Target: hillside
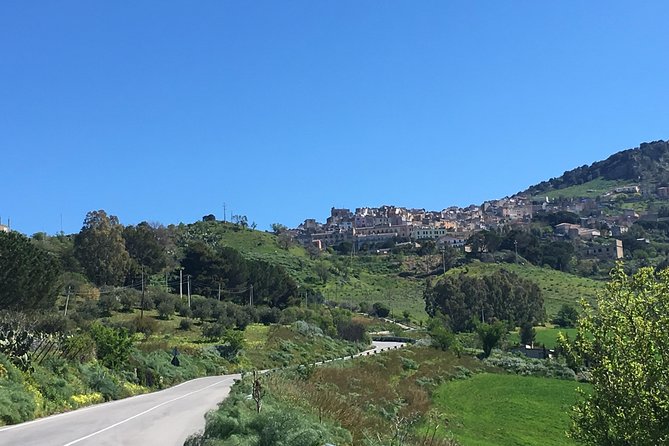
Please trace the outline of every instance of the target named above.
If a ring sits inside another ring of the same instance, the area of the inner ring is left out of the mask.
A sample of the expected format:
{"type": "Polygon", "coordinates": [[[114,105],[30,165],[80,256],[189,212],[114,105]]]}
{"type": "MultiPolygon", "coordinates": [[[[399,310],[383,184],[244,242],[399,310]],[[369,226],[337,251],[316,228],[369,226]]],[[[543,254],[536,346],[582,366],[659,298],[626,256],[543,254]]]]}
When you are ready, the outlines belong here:
{"type": "Polygon", "coordinates": [[[640,185],[642,191],[654,192],[657,187],[669,185],[669,142],[660,140],[648,143],[642,143],[639,147],[618,152],[612,155],[605,160],[596,162],[590,165],[584,165],[566,172],[562,176],[545,181],[530,187],[522,193],[533,196],[545,195],[560,191],[560,196],[569,197],[587,197],[592,194],[623,185],[633,183],[640,185]],[[583,190],[571,189],[582,185],[583,190]]]}
{"type": "Polygon", "coordinates": [[[383,302],[389,305],[392,311],[398,316],[407,310],[412,318],[421,320],[426,318],[422,293],[424,288],[424,280],[400,277],[403,270],[402,262],[395,256],[342,256],[325,252],[311,255],[300,245],[280,246],[274,234],[248,229],[244,229],[232,224],[220,222],[198,222],[190,225],[185,225],[179,229],[181,244],[187,244],[189,240],[199,239],[213,246],[224,246],[236,249],[247,259],[255,259],[283,267],[299,285],[298,292],[302,299],[322,299],[357,306],[363,303],[383,302]]]}
{"type": "Polygon", "coordinates": [[[594,301],[595,295],[604,288],[604,283],[587,278],[580,277],[548,268],[543,268],[530,265],[487,263],[476,262],[450,270],[446,274],[459,274],[463,272],[472,275],[485,275],[490,274],[496,270],[503,269],[513,272],[524,278],[537,283],[541,290],[548,319],[552,319],[563,304],[571,304],[579,308],[579,301],[583,298],[590,302],[594,301]]]}

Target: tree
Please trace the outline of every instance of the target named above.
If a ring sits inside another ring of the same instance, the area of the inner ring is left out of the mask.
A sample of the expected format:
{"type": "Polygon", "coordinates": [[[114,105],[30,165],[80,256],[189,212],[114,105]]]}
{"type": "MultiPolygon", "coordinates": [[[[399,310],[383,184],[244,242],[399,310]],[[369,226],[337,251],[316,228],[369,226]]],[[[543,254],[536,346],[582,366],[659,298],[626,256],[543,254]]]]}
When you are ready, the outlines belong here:
{"type": "Polygon", "coordinates": [[[329,277],[330,273],[328,266],[325,262],[322,261],[315,264],[315,271],[318,276],[321,280],[324,285],[326,282],[329,277]]]}
{"type": "Polygon", "coordinates": [[[497,347],[504,336],[506,332],[506,327],[504,323],[500,321],[497,321],[491,324],[485,323],[478,324],[476,328],[476,332],[481,342],[484,353],[484,357],[489,357],[493,348],[497,347]]]}
{"type": "Polygon", "coordinates": [[[75,237],[75,255],[82,265],[89,279],[98,285],[122,285],[125,278],[129,262],[129,255],[126,249],[123,237],[123,227],[116,216],[109,215],[103,210],[87,212],[82,229],[75,237]]]}
{"type": "Polygon", "coordinates": [[[276,235],[278,235],[288,230],[288,227],[280,223],[272,223],[271,226],[272,232],[276,235]]]}
{"type": "Polygon", "coordinates": [[[521,323],[520,330],[520,341],[522,345],[533,345],[536,335],[536,331],[533,326],[531,322],[526,322],[521,323]]]}
{"type": "Polygon", "coordinates": [[[585,313],[579,322],[578,336],[575,342],[575,351],[590,368],[592,391],[588,394],[582,393],[581,399],[574,407],[571,436],[587,445],[652,445],[667,444],[669,436],[669,330],[669,271],[665,270],[657,274],[650,267],[642,268],[632,276],[625,275],[622,264],[618,263],[611,273],[611,279],[604,293],[600,294],[594,307],[584,303],[585,313]]]}
{"type": "Polygon", "coordinates": [[[294,241],[292,235],[288,232],[283,232],[278,235],[276,240],[278,245],[282,248],[282,249],[287,250],[293,245],[294,241]]]}
{"type": "Polygon", "coordinates": [[[433,285],[429,282],[424,293],[427,315],[434,316],[439,312],[449,316],[451,328],[456,332],[472,330],[472,319],[492,318],[507,321],[517,326],[524,321],[537,322],[544,321],[545,315],[541,291],[536,283],[522,278],[516,274],[502,269],[483,277],[475,277],[464,272],[457,276],[445,276],[433,285]]]}
{"type": "Polygon", "coordinates": [[[166,247],[167,238],[160,234],[165,232],[164,227],[158,225],[154,227],[145,221],[135,226],[128,226],[124,228],[123,233],[126,248],[131,259],[134,261],[136,270],[144,266],[149,274],[155,274],[166,268],[168,261],[166,247]]]}
{"type": "Polygon", "coordinates": [[[446,351],[449,350],[456,340],[454,333],[450,330],[447,318],[440,313],[429,320],[427,329],[432,341],[431,343],[433,347],[446,351]]]}
{"type": "Polygon", "coordinates": [[[561,327],[574,327],[578,321],[579,315],[578,311],[572,305],[568,304],[563,304],[557,314],[553,321],[557,325],[561,327]]]}
{"type": "Polygon", "coordinates": [[[0,232],[0,309],[19,309],[23,310],[49,307],[54,305],[58,292],[58,279],[60,272],[60,265],[56,258],[34,244],[28,238],[17,232],[0,232]]]}

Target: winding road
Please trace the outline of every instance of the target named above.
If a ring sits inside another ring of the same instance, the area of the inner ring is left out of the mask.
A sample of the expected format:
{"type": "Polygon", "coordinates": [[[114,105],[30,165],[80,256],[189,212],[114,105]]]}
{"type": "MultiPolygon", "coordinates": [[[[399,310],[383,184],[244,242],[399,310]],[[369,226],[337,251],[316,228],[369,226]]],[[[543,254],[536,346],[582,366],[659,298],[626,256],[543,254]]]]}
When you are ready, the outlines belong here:
{"type": "MultiPolygon", "coordinates": [[[[204,428],[206,412],[216,408],[219,403],[226,398],[235,380],[241,378],[239,374],[207,377],[195,379],[164,390],[101,404],[20,424],[0,428],[0,446],[66,446],[75,445],[144,446],[148,445],[181,446],[188,436],[204,428]]],[[[404,344],[395,342],[374,342],[374,348],[353,356],[362,356],[400,347],[404,344]]]]}

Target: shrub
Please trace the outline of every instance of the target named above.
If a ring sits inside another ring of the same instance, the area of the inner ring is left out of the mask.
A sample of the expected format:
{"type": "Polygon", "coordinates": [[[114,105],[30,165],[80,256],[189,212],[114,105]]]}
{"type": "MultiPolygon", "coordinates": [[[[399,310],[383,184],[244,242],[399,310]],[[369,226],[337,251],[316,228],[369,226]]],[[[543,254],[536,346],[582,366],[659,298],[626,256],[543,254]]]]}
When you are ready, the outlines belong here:
{"type": "Polygon", "coordinates": [[[353,342],[369,342],[369,337],[366,332],[365,327],[362,323],[353,321],[342,321],[337,324],[337,330],[338,336],[342,339],[353,342]]]}
{"type": "Polygon", "coordinates": [[[138,307],[140,301],[141,293],[137,290],[130,288],[119,292],[119,299],[122,311],[126,312],[130,312],[134,311],[134,308],[138,307]]]}
{"type": "Polygon", "coordinates": [[[303,335],[311,337],[314,336],[323,336],[323,332],[320,328],[310,324],[304,321],[298,320],[292,326],[293,330],[303,335]]]}
{"type": "Polygon", "coordinates": [[[87,385],[94,390],[101,393],[106,401],[117,399],[122,395],[121,391],[122,389],[112,375],[104,368],[97,364],[85,364],[80,366],[80,371],[87,385]]]}
{"type": "Polygon", "coordinates": [[[158,331],[158,322],[152,317],[143,317],[137,316],[124,324],[128,331],[133,334],[136,333],[141,333],[148,336],[158,331]]]}
{"type": "Polygon", "coordinates": [[[182,318],[179,325],[179,329],[182,330],[186,331],[191,329],[192,325],[192,320],[187,318],[182,318]]]}
{"type": "Polygon", "coordinates": [[[96,319],[100,316],[100,311],[96,301],[90,300],[85,300],[77,306],[75,313],[73,317],[80,325],[82,321],[88,321],[96,319]]]}
{"type": "Polygon", "coordinates": [[[117,369],[127,362],[133,345],[132,338],[127,330],[107,327],[99,323],[94,323],[90,329],[91,335],[96,345],[97,357],[103,364],[112,369],[117,369]]]}
{"type": "Polygon", "coordinates": [[[203,336],[209,341],[216,341],[220,339],[226,331],[226,327],[222,324],[218,322],[214,323],[206,323],[203,325],[202,332],[203,336]]]}
{"type": "Polygon", "coordinates": [[[187,303],[188,302],[178,301],[177,306],[177,310],[180,316],[189,318],[192,316],[192,312],[190,307],[189,307],[187,303]]]}
{"type": "Polygon", "coordinates": [[[375,315],[382,318],[387,318],[390,313],[390,309],[386,304],[379,302],[375,302],[372,307],[373,311],[373,315],[375,315]]]}
{"type": "Polygon", "coordinates": [[[33,395],[21,384],[16,382],[8,382],[2,384],[2,392],[0,392],[0,420],[5,424],[15,424],[30,420],[34,417],[36,407],[33,395]]]}
{"type": "Polygon", "coordinates": [[[89,334],[84,332],[73,335],[67,338],[63,342],[63,351],[65,352],[65,356],[71,360],[82,362],[87,362],[91,360],[96,356],[95,343],[89,334]]]}
{"type": "Polygon", "coordinates": [[[66,333],[68,330],[68,319],[58,312],[52,311],[48,312],[44,312],[39,315],[35,323],[34,332],[51,334],[60,333],[66,333]]]}
{"type": "Polygon", "coordinates": [[[417,370],[418,368],[418,364],[414,360],[400,356],[400,360],[403,368],[405,370],[417,370]]]}
{"type": "Polygon", "coordinates": [[[115,294],[110,292],[101,295],[97,303],[99,308],[102,315],[107,317],[111,316],[113,311],[117,311],[121,308],[121,304],[118,298],[115,294]]]}
{"type": "Polygon", "coordinates": [[[274,307],[270,308],[271,307],[262,307],[257,310],[258,320],[261,323],[265,325],[275,324],[279,322],[281,318],[281,312],[278,308],[274,307]]]}
{"type": "Polygon", "coordinates": [[[161,319],[168,320],[174,314],[175,306],[173,301],[167,299],[160,302],[157,306],[158,313],[161,319]]]}

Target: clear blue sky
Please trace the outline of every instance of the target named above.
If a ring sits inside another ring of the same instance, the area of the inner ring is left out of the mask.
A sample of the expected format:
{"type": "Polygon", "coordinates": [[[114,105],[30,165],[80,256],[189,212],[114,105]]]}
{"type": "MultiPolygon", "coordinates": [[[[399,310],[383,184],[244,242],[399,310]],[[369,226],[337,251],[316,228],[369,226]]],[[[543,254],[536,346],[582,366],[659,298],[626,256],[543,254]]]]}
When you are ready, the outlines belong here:
{"type": "Polygon", "coordinates": [[[438,209],[506,196],[575,167],[601,159],[642,142],[669,138],[669,2],[521,1],[218,1],[176,2],[160,0],[131,2],[51,1],[7,1],[0,3],[0,162],[2,166],[0,217],[22,233],[59,232],[62,222],[65,233],[78,232],[87,211],[103,209],[130,225],[146,220],[164,223],[192,222],[211,212],[221,219],[224,206],[266,230],[273,221],[295,226],[308,217],[324,220],[331,206],[351,208],[387,204],[438,209]]]}

